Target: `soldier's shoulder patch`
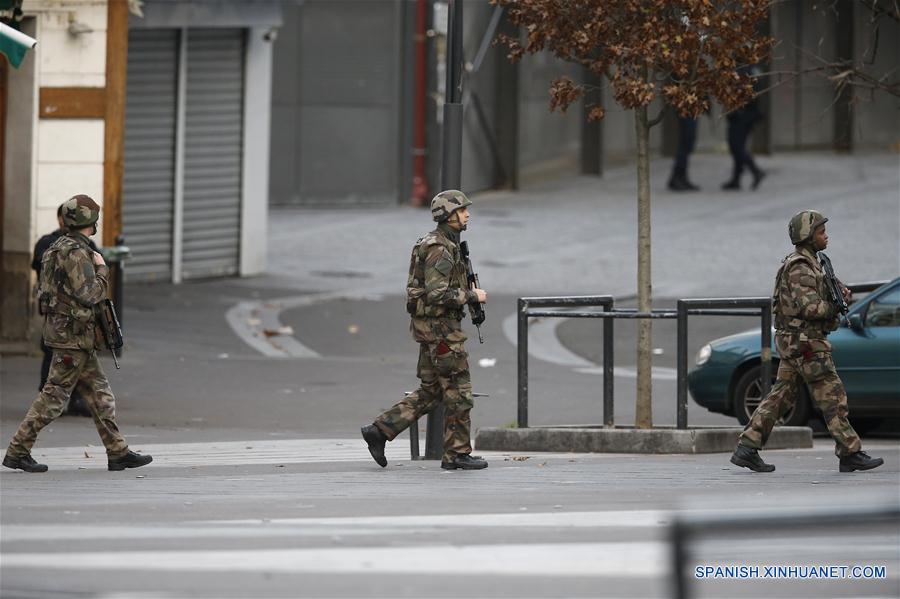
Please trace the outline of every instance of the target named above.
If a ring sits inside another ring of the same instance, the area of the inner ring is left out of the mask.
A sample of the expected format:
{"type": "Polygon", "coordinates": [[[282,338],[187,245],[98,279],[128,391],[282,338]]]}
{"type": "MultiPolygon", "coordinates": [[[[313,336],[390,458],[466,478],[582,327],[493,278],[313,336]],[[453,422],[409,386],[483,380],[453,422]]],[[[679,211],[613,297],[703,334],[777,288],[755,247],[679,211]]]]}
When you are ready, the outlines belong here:
{"type": "Polygon", "coordinates": [[[434,265],[434,268],[444,276],[449,276],[453,267],[453,263],[452,256],[446,248],[441,248],[441,253],[434,265]]]}

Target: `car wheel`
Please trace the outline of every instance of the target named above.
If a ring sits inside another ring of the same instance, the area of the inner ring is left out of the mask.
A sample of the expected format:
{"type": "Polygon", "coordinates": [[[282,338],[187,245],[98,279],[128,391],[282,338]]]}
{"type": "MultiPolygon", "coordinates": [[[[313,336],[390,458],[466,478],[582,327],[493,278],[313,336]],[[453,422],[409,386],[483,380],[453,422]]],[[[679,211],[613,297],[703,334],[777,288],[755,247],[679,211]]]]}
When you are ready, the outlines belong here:
{"type": "MultiPolygon", "coordinates": [[[[761,365],[757,364],[746,371],[738,380],[734,388],[734,393],[732,399],[735,414],[741,424],[745,425],[749,422],[752,415],[763,399],[761,391],[761,365]]],[[[792,407],[782,418],[780,423],[789,426],[804,426],[808,421],[811,413],[809,400],[804,389],[792,407]]],[[[772,377],[772,383],[774,383],[777,367],[773,362],[772,377]]]]}

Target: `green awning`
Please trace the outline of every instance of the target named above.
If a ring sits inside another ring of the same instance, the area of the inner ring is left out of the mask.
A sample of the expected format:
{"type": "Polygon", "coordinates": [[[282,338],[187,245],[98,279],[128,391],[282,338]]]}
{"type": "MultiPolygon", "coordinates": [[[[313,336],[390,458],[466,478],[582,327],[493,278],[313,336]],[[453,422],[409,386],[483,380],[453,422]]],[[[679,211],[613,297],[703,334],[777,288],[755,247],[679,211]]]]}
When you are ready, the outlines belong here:
{"type": "Polygon", "coordinates": [[[5,24],[0,23],[0,52],[6,56],[13,67],[18,68],[25,56],[27,51],[35,46],[37,42],[34,38],[32,38],[5,24]]]}

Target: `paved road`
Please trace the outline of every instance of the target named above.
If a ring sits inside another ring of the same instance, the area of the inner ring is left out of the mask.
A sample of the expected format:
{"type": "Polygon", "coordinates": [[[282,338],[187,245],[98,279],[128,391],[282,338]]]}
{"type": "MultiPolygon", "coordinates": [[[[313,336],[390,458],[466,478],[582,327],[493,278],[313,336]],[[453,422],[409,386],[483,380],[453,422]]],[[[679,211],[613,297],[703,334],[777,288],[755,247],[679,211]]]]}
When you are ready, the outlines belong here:
{"type": "MultiPolygon", "coordinates": [[[[482,472],[444,472],[431,462],[408,462],[404,446],[390,445],[390,465],[384,470],[361,456],[357,439],[292,440],[135,445],[155,456],[155,462],[142,470],[108,473],[96,447],[51,448],[35,452],[53,467],[50,473],[38,476],[6,471],[0,474],[3,491],[2,580],[2,597],[460,597],[672,597],[667,531],[675,514],[745,514],[767,508],[794,509],[860,507],[895,500],[900,454],[894,442],[873,442],[871,449],[889,460],[886,467],[866,474],[838,474],[829,441],[821,441],[812,450],[768,452],[778,471],[761,476],[731,467],[722,455],[677,456],[526,454],[486,453],[492,465],[482,472]]],[[[832,521],[817,528],[787,533],[761,530],[759,535],[714,535],[692,544],[691,574],[697,565],[846,566],[865,564],[885,567],[886,578],[875,580],[694,580],[699,596],[894,597],[900,583],[900,540],[896,526],[844,529],[832,521]]]]}
{"type": "MultiPolygon", "coordinates": [[[[456,597],[664,597],[670,593],[666,535],[673,513],[687,511],[741,513],[760,507],[861,506],[898,498],[900,447],[895,438],[867,439],[865,445],[888,464],[867,474],[840,475],[825,438],[813,450],[769,452],[779,469],[769,477],[736,470],[724,456],[524,455],[487,454],[492,467],[479,473],[443,472],[432,462],[410,462],[405,436],[390,446],[391,466],[381,471],[358,440],[358,428],[416,384],[401,297],[410,240],[427,228],[427,213],[406,208],[380,210],[278,211],[271,215],[270,274],[250,279],[128,286],[124,327],[129,341],[120,372],[107,363],[122,428],[134,448],[153,454],[156,462],[143,470],[109,474],[93,427],[85,419],[64,417],[45,430],[34,453],[53,468],[46,476],[0,471],[0,596],[7,597],[456,597]]],[[[798,209],[815,205],[831,216],[832,260],[848,281],[893,278],[900,270],[896,249],[900,180],[896,156],[850,157],[799,155],[766,164],[772,175],[758,194],[655,194],[654,278],[659,307],[681,296],[766,295],[778,260],[788,251],[785,221],[798,209]]],[[[492,394],[473,411],[474,426],[502,426],[515,418],[515,345],[509,327],[518,295],[609,292],[627,303],[634,281],[633,190],[631,169],[612,172],[602,180],[578,179],[527,190],[478,196],[470,239],[484,285],[491,292],[485,344],[470,343],[476,390],[492,394]]],[[[828,522],[820,532],[697,541],[695,564],[883,564],[888,578],[877,580],[696,581],[702,597],[898,597],[898,527],[845,531],[828,522]]],[[[597,422],[600,416],[599,336],[594,322],[536,322],[531,329],[531,423],[597,422]]],[[[0,357],[0,435],[8,440],[34,395],[38,365],[35,357],[0,357]]],[[[674,326],[661,322],[655,328],[654,412],[657,423],[674,422],[674,326]]],[[[616,418],[621,424],[633,420],[633,329],[617,325],[616,418]]],[[[753,326],[752,319],[699,318],[690,338],[692,353],[706,340],[753,326]]],[[[722,159],[700,156],[695,166],[697,180],[714,180],[722,159]]],[[[690,405],[691,424],[733,423],[690,405]]]]}

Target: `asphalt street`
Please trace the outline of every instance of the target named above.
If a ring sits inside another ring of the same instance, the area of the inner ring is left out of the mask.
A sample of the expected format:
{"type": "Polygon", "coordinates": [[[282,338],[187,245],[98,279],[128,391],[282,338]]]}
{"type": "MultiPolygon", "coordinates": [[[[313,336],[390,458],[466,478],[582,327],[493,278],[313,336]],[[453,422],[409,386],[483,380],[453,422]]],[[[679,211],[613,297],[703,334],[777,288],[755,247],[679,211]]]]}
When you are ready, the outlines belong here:
{"type": "MultiPolygon", "coordinates": [[[[179,598],[183,597],[672,597],[669,531],[674,518],[694,514],[721,515],[897,504],[900,485],[900,444],[893,435],[865,439],[865,447],[887,463],[871,473],[839,474],[830,440],[817,437],[814,449],[765,452],[777,472],[763,476],[734,468],[723,454],[684,456],[529,454],[485,453],[491,467],[482,472],[445,472],[433,461],[410,461],[406,434],[389,446],[389,468],[375,466],[358,435],[359,428],[415,386],[415,355],[402,300],[410,244],[430,227],[427,211],[401,207],[375,210],[274,210],[270,215],[269,274],[254,278],[127,286],[124,321],[127,344],[120,371],[104,360],[115,393],[120,426],[134,449],[154,455],[154,463],[140,470],[107,473],[102,448],[89,419],[62,417],[42,433],[33,455],[51,466],[47,475],[0,471],[0,596],[5,597],[179,598]]],[[[848,156],[801,154],[760,161],[770,174],[760,191],[726,194],[717,190],[724,157],[698,156],[691,171],[706,190],[684,196],[663,191],[668,162],[654,164],[654,286],[657,308],[682,297],[767,296],[779,261],[790,250],[786,222],[799,209],[814,207],[829,215],[830,254],[840,277],[849,282],[891,279],[900,272],[900,166],[896,155],[848,156]]],[[[473,410],[473,427],[509,425],[516,417],[515,311],[518,296],[612,294],[623,306],[633,301],[635,263],[633,170],[620,168],[600,179],[580,178],[546,183],[527,190],[476,195],[470,232],[473,259],[489,298],[483,346],[467,325],[475,391],[489,393],[473,410]]],[[[847,529],[837,520],[812,529],[703,536],[691,544],[691,588],[698,597],[900,597],[900,524],[847,529]],[[883,578],[696,579],[694,567],[726,565],[884,566],[883,578]]],[[[529,333],[532,424],[588,424],[602,419],[599,323],[562,320],[533,322],[529,333]]],[[[8,441],[36,392],[39,358],[3,355],[0,359],[0,434],[8,441]]],[[[674,423],[675,323],[654,324],[654,422],[674,423]]],[[[616,329],[616,420],[623,425],[634,421],[634,327],[622,322],[616,329]]],[[[711,317],[691,320],[690,354],[708,340],[756,326],[755,319],[711,317]]],[[[690,403],[691,425],[735,424],[690,403]]]]}

